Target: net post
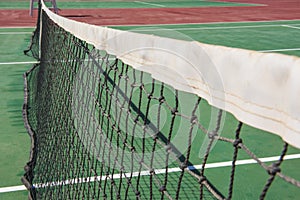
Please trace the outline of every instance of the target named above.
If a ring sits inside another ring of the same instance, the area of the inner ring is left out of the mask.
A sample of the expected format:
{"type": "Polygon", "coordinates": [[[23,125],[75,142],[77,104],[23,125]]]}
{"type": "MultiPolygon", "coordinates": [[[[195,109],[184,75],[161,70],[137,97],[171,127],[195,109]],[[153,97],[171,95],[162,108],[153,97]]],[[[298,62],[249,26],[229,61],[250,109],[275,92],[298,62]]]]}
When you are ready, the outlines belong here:
{"type": "Polygon", "coordinates": [[[42,34],[43,20],[43,16],[42,18],[43,14],[43,11],[41,7],[42,7],[40,0],[39,3],[39,17],[38,15],[39,19],[39,44],[38,48],[39,52],[38,58],[39,56],[39,60],[41,60],[41,55],[42,57],[41,52],[41,50],[42,46],[41,48],[42,42],[42,34]]]}
{"type": "MultiPolygon", "coordinates": [[[[34,7],[34,3],[36,2],[40,3],[41,0],[30,0],[30,3],[29,14],[32,18],[33,14],[33,10],[38,9],[34,7]]],[[[44,0],[44,2],[51,2],[52,6],[53,9],[55,13],[58,13],[58,9],[57,5],[56,0],[44,0]]]]}
{"type": "Polygon", "coordinates": [[[36,0],[30,0],[30,4],[29,13],[30,16],[33,16],[34,2],[36,0]]]}

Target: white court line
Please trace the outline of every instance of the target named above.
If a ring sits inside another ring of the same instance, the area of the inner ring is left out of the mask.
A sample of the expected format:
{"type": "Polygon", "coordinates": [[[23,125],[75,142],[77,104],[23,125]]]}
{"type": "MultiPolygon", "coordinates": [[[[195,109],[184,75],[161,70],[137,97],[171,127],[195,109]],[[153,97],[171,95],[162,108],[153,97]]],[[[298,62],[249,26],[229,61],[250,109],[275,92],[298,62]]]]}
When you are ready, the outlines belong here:
{"type": "Polygon", "coordinates": [[[1,29],[22,29],[33,28],[34,30],[35,26],[21,26],[11,27],[9,26],[5,27],[7,26],[3,26],[1,27],[0,28],[1,29]]]}
{"type": "Polygon", "coordinates": [[[300,49],[300,48],[292,48],[288,49],[281,49],[267,50],[261,50],[258,52],[279,52],[294,51],[299,51],[300,49]]]}
{"type": "Polygon", "coordinates": [[[186,23],[166,24],[142,24],[144,25],[138,24],[129,24],[115,25],[111,24],[106,26],[116,27],[120,27],[129,26],[127,27],[134,26],[146,27],[151,26],[160,26],[177,25],[210,25],[227,24],[235,24],[260,23],[273,23],[280,22],[284,23],[285,22],[296,21],[300,21],[300,19],[293,19],[289,20],[273,20],[265,21],[267,20],[255,21],[241,21],[235,22],[237,21],[231,22],[208,22],[198,23],[194,22],[190,23],[186,23]]]}
{"type": "Polygon", "coordinates": [[[29,61],[25,62],[0,62],[0,65],[11,65],[26,64],[36,64],[40,62],[37,61],[29,61]]]}
{"type": "Polygon", "coordinates": [[[32,34],[32,32],[0,32],[0,35],[19,35],[28,34],[32,34]]]}
{"type": "MultiPolygon", "coordinates": [[[[283,25],[281,26],[286,27],[296,29],[300,29],[300,27],[293,26],[289,25],[283,25]]],[[[294,25],[300,25],[298,24],[291,24],[294,25]]]]}
{"type": "Polygon", "coordinates": [[[158,4],[150,3],[139,1],[133,1],[136,3],[145,4],[146,5],[150,5],[158,7],[166,7],[164,5],[158,4]]]}
{"type": "MultiPolygon", "coordinates": [[[[209,30],[226,29],[232,29],[249,28],[256,28],[273,27],[277,27],[288,26],[286,25],[279,24],[277,25],[257,25],[239,26],[229,26],[211,27],[203,27],[185,28],[170,28],[170,30],[209,30]]],[[[154,26],[154,29],[148,29],[142,30],[144,29],[138,29],[138,33],[139,31],[144,32],[150,31],[163,30],[168,30],[168,28],[155,28],[154,26]]],[[[300,24],[291,24],[294,25],[300,25],[300,24]]],[[[296,28],[295,26],[294,28],[296,28]]]]}
{"type": "MultiPolygon", "coordinates": [[[[79,178],[68,180],[55,182],[51,182],[43,184],[38,187],[52,186],[72,184],[82,183],[89,182],[87,181],[92,182],[101,180],[105,180],[107,178],[111,178],[111,175],[107,176],[102,176],[83,178],[79,178]]],[[[0,193],[13,192],[15,191],[26,190],[25,186],[19,185],[21,186],[17,186],[5,187],[0,188],[0,193]]],[[[232,161],[225,161],[227,162],[210,163],[206,164],[206,168],[215,168],[232,166],[232,161]]],[[[131,176],[133,177],[150,175],[150,171],[142,171],[140,172],[128,173],[122,174],[122,177],[127,177],[131,176]]],[[[235,165],[255,164],[258,162],[257,161],[253,159],[247,159],[243,160],[237,160],[235,165]]],[[[279,158],[279,156],[275,156],[271,157],[259,158],[262,162],[268,162],[277,161],[279,158]]],[[[284,160],[298,159],[300,158],[300,154],[293,154],[289,155],[285,155],[284,160]]],[[[170,168],[169,167],[168,172],[172,173],[173,172],[179,172],[182,170],[179,168],[170,168]]],[[[188,170],[199,169],[203,166],[201,165],[196,165],[194,166],[190,166],[189,165],[188,170]]],[[[155,174],[163,174],[165,173],[165,169],[157,169],[156,171],[155,169],[155,174]]],[[[112,178],[117,179],[121,178],[121,174],[116,174],[112,178]]]]}
{"type": "Polygon", "coordinates": [[[19,185],[21,186],[16,186],[6,187],[0,188],[0,193],[13,192],[19,191],[26,190],[26,187],[23,185],[19,185]]]}

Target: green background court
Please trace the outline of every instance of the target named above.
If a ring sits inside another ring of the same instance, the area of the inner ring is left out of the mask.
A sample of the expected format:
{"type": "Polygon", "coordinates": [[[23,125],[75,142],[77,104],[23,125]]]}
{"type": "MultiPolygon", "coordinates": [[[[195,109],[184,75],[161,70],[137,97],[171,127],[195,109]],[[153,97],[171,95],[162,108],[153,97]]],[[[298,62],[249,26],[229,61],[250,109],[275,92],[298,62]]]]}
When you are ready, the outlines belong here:
{"type": "MultiPolygon", "coordinates": [[[[170,0],[158,1],[125,1],[96,1],[74,1],[70,2],[69,0],[62,0],[57,2],[57,6],[62,9],[69,9],[92,8],[151,8],[164,7],[168,8],[185,7],[205,7],[236,6],[253,6],[256,4],[235,3],[216,1],[215,2],[209,1],[188,1],[180,0],[174,1],[170,0]]],[[[0,9],[28,9],[29,5],[28,1],[18,1],[12,0],[14,1],[6,1],[0,2],[0,9]]]]}

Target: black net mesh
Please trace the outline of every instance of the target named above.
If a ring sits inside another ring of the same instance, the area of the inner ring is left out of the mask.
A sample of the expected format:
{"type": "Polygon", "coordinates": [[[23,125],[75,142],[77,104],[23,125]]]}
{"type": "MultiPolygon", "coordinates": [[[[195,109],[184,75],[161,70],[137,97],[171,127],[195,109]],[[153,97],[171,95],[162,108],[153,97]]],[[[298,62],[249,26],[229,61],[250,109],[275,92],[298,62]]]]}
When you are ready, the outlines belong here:
{"type": "MultiPolygon", "coordinates": [[[[278,160],[268,165],[262,162],[246,145],[242,137],[244,125],[229,114],[208,105],[206,101],[197,96],[178,91],[163,83],[155,80],[148,74],[134,69],[115,57],[97,49],[74,36],[55,24],[42,10],[42,28],[40,33],[39,21],[30,48],[26,53],[34,56],[41,62],[25,74],[25,94],[24,113],[25,125],[32,139],[32,146],[30,159],[25,168],[26,172],[22,180],[30,192],[29,196],[33,199],[198,199],[230,199],[234,197],[235,177],[244,176],[245,172],[239,172],[236,164],[238,157],[255,159],[258,169],[264,173],[259,186],[260,190],[253,193],[255,198],[264,198],[272,184],[275,176],[299,187],[299,182],[281,173],[280,167],[289,145],[281,141],[278,160]],[[214,161],[214,157],[222,160],[230,160],[230,165],[218,172],[209,169],[209,163],[214,161]],[[221,136],[221,124],[225,124],[226,133],[221,136]]],[[[244,196],[236,193],[237,197],[244,196]]]]}

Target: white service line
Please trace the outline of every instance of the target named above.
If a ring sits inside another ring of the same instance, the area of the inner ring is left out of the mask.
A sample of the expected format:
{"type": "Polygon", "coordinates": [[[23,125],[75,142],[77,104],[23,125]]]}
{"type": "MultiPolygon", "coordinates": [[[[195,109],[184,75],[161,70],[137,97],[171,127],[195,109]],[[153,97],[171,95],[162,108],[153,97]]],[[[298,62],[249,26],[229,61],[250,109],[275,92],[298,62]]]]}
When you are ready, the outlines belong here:
{"type": "Polygon", "coordinates": [[[164,5],[158,4],[150,3],[139,1],[135,1],[133,2],[138,3],[148,5],[159,7],[166,7],[164,5]]]}
{"type": "MultiPolygon", "coordinates": [[[[148,27],[151,26],[155,27],[156,26],[174,26],[195,25],[213,25],[230,24],[234,24],[253,23],[263,23],[268,21],[257,21],[251,22],[245,21],[247,22],[229,22],[223,23],[219,22],[205,23],[186,23],[168,24],[148,24],[142,25],[138,24],[126,25],[109,25],[112,27],[117,27],[122,26],[120,27],[126,26],[130,27],[131,26],[148,27]]],[[[283,24],[273,24],[255,25],[244,25],[238,26],[240,25],[232,26],[225,26],[209,27],[205,27],[187,28],[182,28],[182,29],[187,30],[192,29],[190,30],[205,29],[224,29],[229,28],[227,29],[242,28],[251,28],[270,27],[291,26],[296,25],[296,26],[300,25],[299,23],[295,23],[297,24],[289,24],[291,25],[283,24]]],[[[280,20],[278,21],[273,21],[276,22],[281,22],[280,20]]],[[[177,28],[180,29],[181,29],[181,28],[177,28]]]]}
{"type": "Polygon", "coordinates": [[[33,26],[14,26],[16,27],[10,26],[3,26],[1,27],[0,28],[1,29],[23,29],[32,28],[33,29],[37,27],[33,26]]]}
{"type": "Polygon", "coordinates": [[[0,62],[0,65],[12,65],[27,64],[36,64],[40,62],[37,61],[29,61],[25,62],[0,62]]]}
{"type": "MultiPolygon", "coordinates": [[[[281,26],[291,28],[296,29],[300,29],[300,27],[293,26],[289,25],[283,25],[281,26]]],[[[299,24],[295,24],[293,25],[297,25],[299,24]]]]}
{"type": "MultiPolygon", "coordinates": [[[[104,180],[108,178],[111,178],[111,174],[107,176],[102,176],[83,178],[78,178],[62,181],[54,182],[50,182],[42,184],[35,187],[55,186],[65,184],[63,185],[70,184],[75,184],[79,183],[92,182],[100,180],[104,180]]],[[[208,168],[212,168],[227,167],[232,166],[232,161],[224,161],[226,162],[210,163],[206,164],[205,166],[208,170],[208,168]]],[[[23,190],[26,190],[25,186],[19,185],[21,186],[16,186],[6,187],[0,188],[0,193],[11,192],[23,190]]],[[[122,177],[128,176],[127,177],[131,176],[133,177],[150,175],[150,171],[142,171],[140,172],[126,173],[122,174],[122,177]]],[[[244,160],[238,160],[236,161],[236,165],[254,164],[258,163],[254,160],[252,159],[248,159],[244,160]]],[[[259,158],[262,162],[268,162],[277,161],[279,158],[279,156],[275,156],[271,157],[259,158]]],[[[300,154],[294,154],[290,155],[286,155],[283,160],[300,159],[300,154]]],[[[168,171],[170,173],[175,172],[179,172],[182,170],[179,168],[169,168],[168,171]]],[[[164,174],[166,170],[164,169],[156,169],[154,174],[164,174]]],[[[203,166],[201,165],[197,165],[193,166],[189,166],[188,169],[191,170],[195,169],[199,169],[203,166]]],[[[113,179],[117,179],[121,178],[121,174],[114,174],[113,179]]]]}
{"type": "MultiPolygon", "coordinates": [[[[251,28],[256,28],[273,27],[278,27],[287,26],[285,25],[277,24],[279,25],[256,25],[238,26],[228,26],[210,27],[200,27],[182,28],[156,28],[154,25],[153,29],[148,29],[142,30],[144,29],[138,29],[138,31],[143,32],[155,31],[164,30],[178,30],[176,31],[183,30],[208,30],[229,29],[234,29],[251,28]]],[[[292,27],[297,28],[299,27],[289,26],[292,27]]],[[[300,24],[292,24],[295,25],[300,25],[300,24]]]]}
{"type": "Polygon", "coordinates": [[[19,191],[26,190],[26,187],[23,185],[19,185],[21,186],[17,186],[5,187],[0,188],[0,193],[13,192],[19,191]]]}
{"type": "Polygon", "coordinates": [[[277,27],[282,25],[250,25],[244,26],[244,25],[242,26],[227,26],[221,27],[223,26],[217,27],[206,27],[190,28],[176,28],[171,30],[207,30],[224,29],[233,29],[250,28],[256,28],[273,27],[277,27]]]}
{"type": "MultiPolygon", "coordinates": [[[[144,25],[138,24],[128,24],[116,25],[110,24],[112,25],[106,25],[109,26],[113,27],[134,26],[146,27],[153,26],[159,26],[176,25],[211,25],[228,24],[234,24],[255,23],[261,23],[280,22],[284,23],[285,22],[295,21],[299,21],[300,19],[293,19],[291,20],[273,20],[265,21],[267,20],[255,21],[248,21],[230,22],[208,22],[198,23],[194,22],[188,23],[178,23],[174,24],[170,23],[164,24],[142,24],[144,25]]],[[[296,24],[294,25],[298,25],[300,24],[296,24]]]]}
{"type": "Polygon", "coordinates": [[[28,34],[32,34],[32,32],[0,32],[0,35],[21,35],[28,34]]]}
{"type": "Polygon", "coordinates": [[[294,51],[299,51],[300,49],[300,48],[291,48],[289,49],[281,49],[267,50],[259,50],[259,52],[265,52],[263,53],[270,52],[279,52],[294,51]]]}

